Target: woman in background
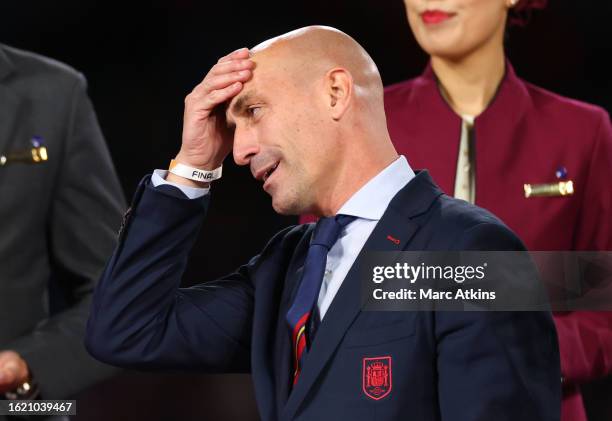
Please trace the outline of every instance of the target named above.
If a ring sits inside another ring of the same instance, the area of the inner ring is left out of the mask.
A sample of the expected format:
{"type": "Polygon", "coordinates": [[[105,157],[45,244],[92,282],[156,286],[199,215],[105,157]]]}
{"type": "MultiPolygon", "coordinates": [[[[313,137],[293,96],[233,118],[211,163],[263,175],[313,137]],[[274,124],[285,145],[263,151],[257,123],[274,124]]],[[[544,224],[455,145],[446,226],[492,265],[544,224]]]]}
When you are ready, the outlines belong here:
{"type": "MultiPolygon", "coordinates": [[[[507,24],[520,23],[520,15],[545,6],[544,0],[404,0],[410,26],[418,43],[430,56],[430,63],[420,77],[388,87],[385,93],[385,105],[390,133],[398,152],[407,156],[412,168],[428,168],[434,179],[445,192],[492,211],[520,236],[530,250],[612,250],[612,130],[608,114],[601,108],[554,94],[520,79],[505,56],[503,41],[507,24]],[[545,185],[550,192],[546,196],[539,193],[537,185],[545,185]]],[[[568,312],[554,314],[560,344],[563,394],[562,421],[586,421],[580,390],[580,384],[612,374],[612,312],[568,312]]]]}

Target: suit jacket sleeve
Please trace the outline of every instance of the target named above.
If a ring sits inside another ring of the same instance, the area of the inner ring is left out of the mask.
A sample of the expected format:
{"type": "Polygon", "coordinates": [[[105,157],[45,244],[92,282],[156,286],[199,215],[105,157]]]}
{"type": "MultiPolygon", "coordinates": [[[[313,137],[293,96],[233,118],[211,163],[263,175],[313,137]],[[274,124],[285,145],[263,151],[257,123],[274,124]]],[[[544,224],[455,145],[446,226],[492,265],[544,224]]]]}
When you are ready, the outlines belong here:
{"type": "MultiPolygon", "coordinates": [[[[556,315],[555,320],[560,339],[562,373],[568,383],[577,384],[612,375],[612,312],[599,312],[578,311],[569,313],[556,315]]],[[[600,109],[598,115],[599,119],[596,123],[596,132],[587,181],[580,211],[579,222],[575,232],[575,250],[599,251],[612,251],[612,188],[610,184],[612,173],[612,127],[607,112],[600,109]]]]}
{"type": "MultiPolygon", "coordinates": [[[[561,398],[559,357],[556,334],[551,314],[547,312],[464,311],[460,312],[439,312],[435,314],[435,333],[438,346],[437,371],[441,415],[442,420],[465,421],[487,421],[494,413],[496,420],[551,421],[559,419],[561,398]]],[[[510,230],[499,224],[482,223],[465,232],[456,243],[458,250],[525,250],[520,241],[510,230]]]]}
{"type": "Polygon", "coordinates": [[[66,135],[63,149],[49,158],[61,160],[61,172],[55,184],[51,207],[48,211],[47,224],[49,254],[52,261],[52,277],[63,303],[56,313],[52,305],[50,317],[40,322],[35,330],[9,344],[6,348],[16,350],[25,360],[40,386],[42,398],[65,398],[111,374],[114,370],[97,362],[88,355],[82,343],[94,284],[114,246],[124,207],[124,198],[91,103],[87,95],[85,79],[79,73],[71,93],[71,110],[66,119],[66,135]]]}
{"type": "Polygon", "coordinates": [[[167,185],[152,187],[148,176],[139,187],[121,235],[119,244],[96,289],[86,337],[86,345],[91,354],[102,361],[115,365],[143,369],[194,369],[209,372],[244,372],[250,370],[250,348],[254,301],[253,273],[258,270],[283,236],[283,231],[273,238],[263,252],[233,273],[215,281],[203,283],[190,288],[179,288],[191,249],[208,206],[210,195],[191,200],[173,186],[167,185]]]}

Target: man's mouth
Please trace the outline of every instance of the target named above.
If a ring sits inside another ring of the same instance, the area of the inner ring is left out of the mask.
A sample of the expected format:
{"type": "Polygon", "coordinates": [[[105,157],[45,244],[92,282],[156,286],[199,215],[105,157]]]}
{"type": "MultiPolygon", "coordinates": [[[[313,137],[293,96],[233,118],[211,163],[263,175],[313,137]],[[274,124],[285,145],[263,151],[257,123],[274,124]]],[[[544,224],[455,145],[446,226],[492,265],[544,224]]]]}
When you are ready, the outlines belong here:
{"type": "Polygon", "coordinates": [[[262,179],[264,182],[265,184],[265,182],[277,168],[279,164],[279,162],[278,162],[275,164],[264,173],[262,179]]]}

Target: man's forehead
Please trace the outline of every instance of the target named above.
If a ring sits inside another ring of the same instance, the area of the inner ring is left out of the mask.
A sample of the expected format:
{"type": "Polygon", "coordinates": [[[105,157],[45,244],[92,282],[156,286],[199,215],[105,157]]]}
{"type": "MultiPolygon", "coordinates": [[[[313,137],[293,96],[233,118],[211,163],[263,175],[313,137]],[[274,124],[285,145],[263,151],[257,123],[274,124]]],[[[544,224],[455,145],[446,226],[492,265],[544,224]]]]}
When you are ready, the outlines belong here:
{"type": "Polygon", "coordinates": [[[241,92],[229,101],[226,110],[226,117],[236,115],[252,102],[262,100],[265,93],[275,92],[278,89],[283,89],[287,87],[287,81],[290,79],[287,70],[287,64],[284,58],[273,49],[268,48],[250,55],[250,59],[255,63],[255,67],[252,72],[252,78],[245,83],[241,92]]]}
{"type": "Polygon", "coordinates": [[[264,65],[256,60],[252,60],[256,62],[256,66],[253,70],[251,79],[244,83],[242,91],[230,100],[227,107],[228,113],[230,112],[234,113],[242,108],[247,103],[261,97],[267,86],[274,85],[277,83],[276,79],[271,72],[271,66],[264,65]]]}

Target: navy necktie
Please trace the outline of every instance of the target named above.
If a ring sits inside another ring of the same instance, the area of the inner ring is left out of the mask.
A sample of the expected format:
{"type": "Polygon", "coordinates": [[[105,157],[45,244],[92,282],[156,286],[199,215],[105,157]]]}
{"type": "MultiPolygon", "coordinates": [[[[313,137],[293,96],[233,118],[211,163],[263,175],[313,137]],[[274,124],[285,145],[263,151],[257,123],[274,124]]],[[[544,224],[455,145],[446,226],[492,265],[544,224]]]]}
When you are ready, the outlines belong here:
{"type": "MultiPolygon", "coordinates": [[[[310,320],[319,317],[317,301],[325,270],[328,253],[336,241],[343,228],[355,219],[355,217],[346,215],[338,215],[334,217],[322,218],[318,221],[310,244],[305,262],[301,280],[297,293],[286,317],[292,335],[293,369],[293,385],[297,382],[300,373],[303,357],[305,353],[307,343],[311,343],[314,337],[307,338],[307,328],[314,320],[309,324],[310,320]]],[[[309,333],[314,335],[314,329],[309,333]]]]}

